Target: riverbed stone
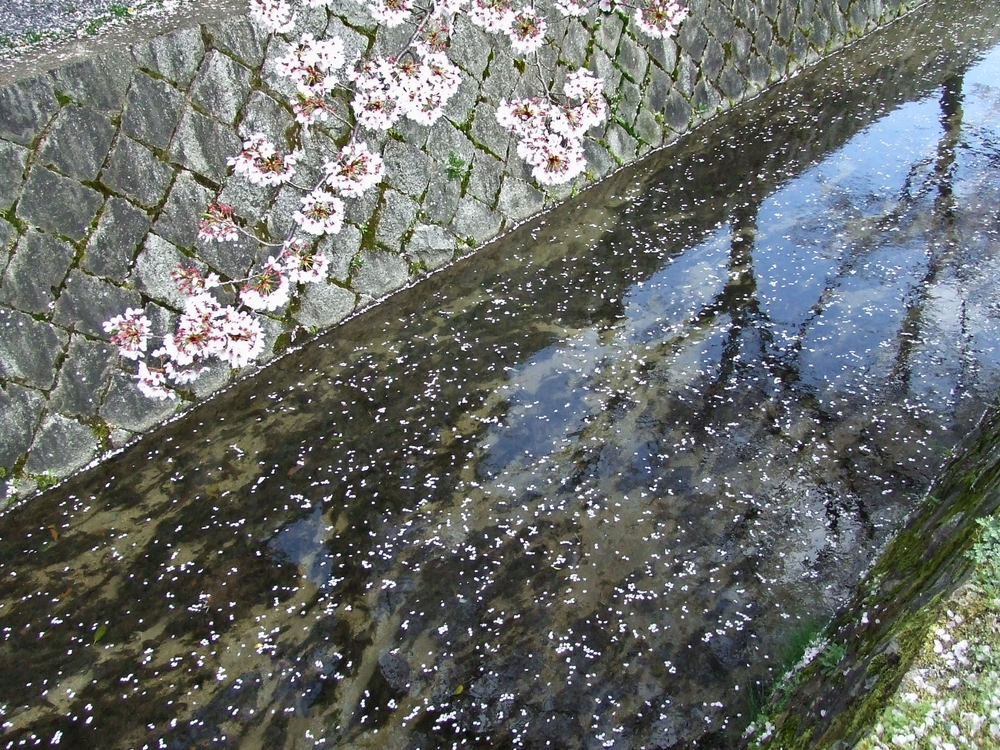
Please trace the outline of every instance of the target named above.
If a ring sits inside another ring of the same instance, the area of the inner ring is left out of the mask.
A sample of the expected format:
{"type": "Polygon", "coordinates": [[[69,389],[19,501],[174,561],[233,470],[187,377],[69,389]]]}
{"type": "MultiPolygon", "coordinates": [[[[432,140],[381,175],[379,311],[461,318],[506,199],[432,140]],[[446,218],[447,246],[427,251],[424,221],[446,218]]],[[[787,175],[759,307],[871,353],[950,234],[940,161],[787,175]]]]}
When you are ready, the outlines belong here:
{"type": "Polygon", "coordinates": [[[153,78],[138,70],[135,75],[126,97],[126,101],[121,121],[122,132],[147,145],[164,151],[169,145],[180,117],[184,104],[183,94],[165,81],[153,78]]]}
{"type": "Polygon", "coordinates": [[[24,181],[24,170],[30,153],[27,149],[5,140],[0,140],[0,211],[6,211],[17,199],[24,181]]]}
{"type": "Polygon", "coordinates": [[[16,379],[33,388],[50,389],[55,379],[55,364],[59,359],[68,340],[68,335],[50,323],[39,321],[20,311],[0,306],[0,380],[16,379]]]}
{"type": "Polygon", "coordinates": [[[69,418],[56,414],[51,414],[43,419],[30,449],[23,469],[30,474],[49,474],[56,477],[65,476],[84,466],[92,460],[99,450],[99,443],[95,434],[91,429],[69,418]]]}
{"type": "Polygon", "coordinates": [[[181,120],[170,146],[169,153],[172,160],[216,183],[222,183],[229,170],[227,160],[240,152],[243,144],[234,131],[215,120],[188,107],[182,115],[181,120]]]}
{"type": "Polygon", "coordinates": [[[250,93],[252,74],[250,70],[226,55],[216,50],[211,50],[205,57],[197,76],[191,87],[191,98],[193,102],[210,114],[224,122],[232,124],[250,93]]]}
{"type": "Polygon", "coordinates": [[[101,174],[101,182],[114,191],[141,205],[152,208],[159,205],[166,193],[174,176],[174,171],[166,164],[159,160],[153,152],[138,142],[125,135],[121,135],[110,157],[108,165],[101,174]]]}
{"type": "Polygon", "coordinates": [[[293,317],[301,325],[308,329],[321,330],[341,322],[355,309],[356,293],[332,283],[319,282],[307,284],[300,298],[300,305],[293,317]]]}
{"type": "Polygon", "coordinates": [[[115,133],[115,127],[105,116],[92,109],[74,106],[65,106],[56,116],[39,152],[39,159],[42,164],[56,169],[64,175],[81,180],[93,180],[97,175],[106,157],[115,133]]]}
{"type": "Polygon", "coordinates": [[[89,239],[81,266],[92,274],[122,281],[127,277],[139,245],[150,229],[150,220],[145,211],[133,205],[123,198],[111,197],[106,203],[96,228],[89,239]]]}
{"type": "Polygon", "coordinates": [[[120,428],[133,433],[141,433],[170,417],[175,412],[177,402],[171,399],[161,400],[151,399],[143,395],[138,389],[133,375],[116,369],[111,375],[109,387],[103,403],[99,410],[99,415],[111,429],[120,428]]]}
{"type": "Polygon", "coordinates": [[[8,382],[5,387],[0,383],[0,467],[4,468],[6,474],[20,456],[27,452],[31,444],[31,440],[46,402],[41,392],[8,382]]]}
{"type": "Polygon", "coordinates": [[[200,217],[206,210],[212,198],[212,192],[197,181],[190,172],[182,170],[174,181],[154,227],[156,233],[176,245],[184,247],[194,247],[197,241],[200,217]]]}
{"type": "Polygon", "coordinates": [[[16,211],[17,216],[28,223],[47,231],[77,240],[83,239],[90,224],[103,202],[103,197],[100,193],[73,180],[36,165],[31,169],[16,211]]]}
{"type": "Polygon", "coordinates": [[[14,253],[3,275],[0,285],[0,301],[30,313],[46,314],[55,300],[57,291],[65,278],[75,253],[72,246],[48,234],[29,229],[15,247],[14,253]]]}
{"type": "Polygon", "coordinates": [[[117,364],[117,354],[115,347],[103,341],[93,340],[76,333],[71,335],[65,360],[60,368],[56,385],[50,394],[48,403],[50,410],[64,415],[89,417],[95,415],[100,405],[100,397],[106,386],[108,377],[117,364]]]}
{"type": "Polygon", "coordinates": [[[128,307],[141,307],[141,296],[134,290],[122,287],[88,274],[78,269],[73,269],[69,274],[64,287],[55,305],[53,321],[67,330],[74,330],[101,338],[107,335],[102,327],[104,322],[122,313],[128,307]]]}
{"type": "Polygon", "coordinates": [[[46,76],[36,76],[0,88],[0,138],[12,141],[24,146],[30,146],[59,108],[51,80],[46,76]]]}
{"type": "Polygon", "coordinates": [[[405,258],[397,254],[379,250],[365,250],[360,253],[361,266],[351,274],[351,288],[361,296],[363,300],[371,301],[379,298],[405,285],[409,279],[408,265],[405,258]]]}
{"type": "Polygon", "coordinates": [[[200,27],[190,27],[149,39],[134,45],[131,50],[132,54],[139,66],[153,71],[181,88],[187,88],[194,78],[206,51],[203,43],[200,27]]]}

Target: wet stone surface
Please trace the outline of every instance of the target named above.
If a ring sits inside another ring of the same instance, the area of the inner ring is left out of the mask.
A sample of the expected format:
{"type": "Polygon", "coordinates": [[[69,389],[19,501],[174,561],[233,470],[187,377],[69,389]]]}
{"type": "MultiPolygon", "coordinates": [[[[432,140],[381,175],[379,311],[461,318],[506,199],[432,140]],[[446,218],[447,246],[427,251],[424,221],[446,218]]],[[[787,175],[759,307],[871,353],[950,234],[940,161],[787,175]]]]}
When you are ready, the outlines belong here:
{"type": "MultiPolygon", "coordinates": [[[[0,666],[1,748],[59,741],[71,747],[488,747],[655,748],[732,747],[747,722],[747,694],[775,678],[788,640],[807,623],[828,617],[1000,387],[1000,249],[997,110],[1000,61],[995,16],[948,21],[922,36],[902,27],[914,50],[901,60],[892,36],[857,48],[625,173],[359,317],[152,434],[112,461],[4,515],[0,543],[0,666]],[[949,44],[971,28],[981,47],[949,44]]],[[[42,418],[38,431],[59,462],[78,462],[90,445],[75,421],[42,418]]],[[[146,418],[117,372],[100,412],[137,431],[146,418]]],[[[83,412],[92,408],[85,392],[65,391],[83,412]]],[[[324,299],[300,313],[319,323],[324,299]]]]}

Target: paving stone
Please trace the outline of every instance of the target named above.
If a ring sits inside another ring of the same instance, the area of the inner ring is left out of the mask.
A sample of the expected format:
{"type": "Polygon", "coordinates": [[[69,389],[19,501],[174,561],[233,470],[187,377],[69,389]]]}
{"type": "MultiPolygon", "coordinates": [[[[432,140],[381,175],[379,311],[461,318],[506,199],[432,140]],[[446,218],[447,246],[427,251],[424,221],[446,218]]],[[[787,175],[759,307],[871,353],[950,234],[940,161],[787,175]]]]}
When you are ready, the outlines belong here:
{"type": "Polygon", "coordinates": [[[272,142],[277,144],[285,142],[285,134],[295,121],[291,113],[286,109],[275,99],[260,91],[253,91],[250,95],[244,108],[244,117],[239,127],[240,138],[247,139],[251,134],[262,133],[272,142]]]}
{"type": "Polygon", "coordinates": [[[351,275],[351,288],[361,296],[363,302],[377,299],[404,286],[409,280],[408,262],[400,255],[379,250],[366,250],[361,252],[361,265],[351,275]]]}
{"type": "Polygon", "coordinates": [[[184,103],[183,94],[165,81],[155,79],[141,72],[137,72],[129,89],[121,122],[122,131],[129,136],[152,147],[163,150],[167,149],[176,128],[184,103]]]}
{"type": "Polygon", "coordinates": [[[73,420],[56,414],[45,417],[29,450],[28,458],[24,465],[24,471],[33,474],[48,474],[58,477],[64,477],[88,464],[97,455],[100,446],[96,436],[91,429],[73,420]]]}
{"type": "Polygon", "coordinates": [[[150,229],[150,221],[146,212],[134,206],[125,199],[112,197],[107,202],[94,232],[89,239],[81,266],[90,273],[124,282],[128,274],[140,243],[150,229]]]}
{"type": "Polygon", "coordinates": [[[31,169],[16,211],[18,217],[30,224],[50,232],[69,237],[74,240],[82,239],[103,202],[103,197],[100,193],[77,182],[39,166],[35,166],[31,169]]]}
{"type": "Polygon", "coordinates": [[[338,235],[324,235],[320,240],[317,246],[318,251],[323,253],[329,261],[328,277],[346,283],[350,275],[350,266],[352,260],[360,250],[362,236],[357,227],[346,223],[338,235]]]}
{"type": "Polygon", "coordinates": [[[462,198],[451,227],[459,238],[473,240],[477,246],[493,238],[501,230],[503,217],[479,201],[470,197],[462,198]]]}
{"type": "Polygon", "coordinates": [[[175,245],[186,247],[194,247],[197,241],[200,217],[206,210],[213,197],[212,192],[196,181],[190,172],[182,171],[174,181],[154,227],[155,232],[175,245]]]}
{"type": "Polygon", "coordinates": [[[29,229],[18,243],[0,284],[0,301],[30,313],[47,313],[56,296],[56,291],[62,284],[74,256],[74,250],[70,245],[50,235],[29,229]]]}
{"type": "Polygon", "coordinates": [[[101,174],[101,182],[109,188],[139,204],[148,207],[156,207],[161,203],[174,177],[173,169],[158,159],[154,153],[141,144],[121,134],[109,159],[108,165],[101,174]]]}
{"type": "Polygon", "coordinates": [[[100,405],[100,398],[106,386],[109,375],[117,366],[118,355],[115,347],[102,341],[95,341],[74,333],[70,338],[66,358],[59,370],[57,384],[50,394],[48,403],[50,410],[64,415],[89,417],[95,415],[100,405]]]}
{"type": "Polygon", "coordinates": [[[213,119],[188,108],[183,114],[179,125],[170,146],[170,158],[185,167],[217,183],[222,183],[228,172],[227,159],[238,154],[242,147],[242,142],[237,136],[234,130],[225,126],[213,119]]]}
{"type": "Polygon", "coordinates": [[[6,140],[0,140],[0,211],[6,211],[17,199],[24,181],[24,171],[30,151],[6,140]]]}
{"type": "Polygon", "coordinates": [[[415,228],[407,247],[407,255],[420,263],[428,270],[433,270],[446,264],[454,258],[456,246],[456,237],[442,227],[434,225],[422,224],[415,228]]]}
{"type": "Polygon", "coordinates": [[[545,195],[533,185],[519,178],[509,175],[504,177],[498,200],[497,209],[512,222],[516,223],[526,219],[542,210],[544,206],[545,195]]]}
{"type": "Polygon", "coordinates": [[[401,251],[403,237],[413,224],[417,214],[418,206],[412,199],[403,194],[391,189],[387,189],[384,194],[375,235],[376,242],[395,252],[401,251]]]}
{"type": "Polygon", "coordinates": [[[133,276],[133,281],[138,289],[159,302],[179,310],[183,309],[186,303],[186,297],[179,292],[169,274],[180,265],[187,267],[194,267],[204,274],[207,270],[204,263],[183,255],[175,246],[154,234],[150,234],[136,260],[133,276]]]}
{"type": "Polygon", "coordinates": [[[258,30],[246,15],[214,23],[208,24],[205,27],[212,41],[213,46],[231,55],[248,67],[258,67],[263,61],[267,34],[262,30],[258,30]]]}
{"type": "Polygon", "coordinates": [[[73,63],[54,70],[52,74],[55,90],[80,105],[86,106],[108,114],[120,113],[134,70],[134,65],[130,55],[118,50],[105,50],[97,57],[73,63]]]}
{"type": "Polygon", "coordinates": [[[504,170],[504,163],[484,151],[477,151],[474,158],[466,190],[466,194],[474,197],[491,207],[495,205],[500,188],[502,175],[504,170]]]}
{"type": "Polygon", "coordinates": [[[44,389],[51,388],[55,379],[55,364],[60,358],[68,340],[68,334],[49,323],[37,320],[20,311],[0,306],[0,380],[16,379],[33,388],[44,389]]]}
{"type": "Polygon", "coordinates": [[[120,314],[128,307],[140,308],[142,301],[139,293],[133,290],[120,287],[74,268],[69,274],[64,287],[55,305],[53,321],[67,330],[73,330],[101,338],[108,336],[103,329],[103,323],[120,314]]]}
{"type": "Polygon", "coordinates": [[[119,428],[135,433],[145,432],[172,415],[176,408],[176,402],[169,399],[164,401],[149,399],[139,392],[132,375],[116,370],[111,373],[109,389],[99,410],[99,415],[112,429],[119,428]]]}
{"type": "Polygon", "coordinates": [[[7,470],[13,467],[18,458],[26,453],[30,447],[32,438],[45,404],[45,399],[39,391],[14,384],[8,383],[5,388],[0,387],[0,466],[7,470]]]}
{"type": "Polygon", "coordinates": [[[140,67],[154,71],[181,88],[187,88],[194,78],[205,53],[200,27],[182,29],[141,42],[132,47],[133,56],[140,67]]]}
{"type": "Polygon", "coordinates": [[[340,322],[354,311],[357,297],[355,293],[334,284],[321,282],[307,284],[300,298],[299,310],[292,316],[301,325],[308,329],[323,330],[340,322]]]}
{"type": "Polygon", "coordinates": [[[198,74],[190,89],[191,100],[204,110],[224,122],[232,124],[250,93],[252,74],[249,69],[219,51],[212,50],[205,56],[198,74]]]}
{"type": "Polygon", "coordinates": [[[51,80],[46,76],[36,76],[0,88],[0,138],[12,141],[24,146],[30,146],[57,111],[60,106],[55,96],[51,80]]]}
{"type": "Polygon", "coordinates": [[[50,166],[65,175],[82,181],[95,179],[109,151],[115,132],[115,127],[105,116],[92,109],[74,106],[67,106],[62,108],[56,116],[39,152],[39,159],[42,164],[50,166]]]}

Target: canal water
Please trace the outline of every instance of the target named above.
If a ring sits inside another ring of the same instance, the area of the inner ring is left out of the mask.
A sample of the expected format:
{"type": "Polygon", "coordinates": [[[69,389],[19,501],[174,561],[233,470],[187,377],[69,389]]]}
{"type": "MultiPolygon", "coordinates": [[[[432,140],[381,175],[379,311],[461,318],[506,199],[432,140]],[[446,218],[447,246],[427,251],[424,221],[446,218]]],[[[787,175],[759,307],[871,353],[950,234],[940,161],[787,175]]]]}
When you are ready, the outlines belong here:
{"type": "Polygon", "coordinates": [[[678,143],[309,344],[93,469],[0,517],[0,747],[141,748],[726,748],[738,745],[755,697],[788,666],[789,648],[829,618],[906,513],[915,507],[956,441],[971,429],[1000,389],[1000,15],[995,3],[936,3],[751,103],[718,117],[678,143]]]}

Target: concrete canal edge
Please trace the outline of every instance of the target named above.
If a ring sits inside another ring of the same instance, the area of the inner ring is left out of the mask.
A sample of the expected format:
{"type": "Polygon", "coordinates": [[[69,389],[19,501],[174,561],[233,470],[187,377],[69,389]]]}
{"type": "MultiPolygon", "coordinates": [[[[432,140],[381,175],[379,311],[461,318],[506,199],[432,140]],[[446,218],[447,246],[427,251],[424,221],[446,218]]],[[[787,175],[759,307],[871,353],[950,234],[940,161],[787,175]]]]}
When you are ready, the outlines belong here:
{"type": "MultiPolygon", "coordinates": [[[[839,660],[815,659],[775,690],[758,721],[762,729],[768,724],[768,741],[749,738],[748,747],[775,750],[846,750],[853,748],[883,720],[889,702],[913,703],[898,695],[903,680],[918,658],[949,649],[933,642],[940,636],[939,625],[960,613],[965,619],[992,622],[992,649],[995,653],[1000,636],[997,631],[998,601],[974,580],[977,572],[969,554],[982,530],[977,520],[997,517],[1000,506],[1000,410],[993,408],[960,446],[902,530],[889,542],[856,590],[855,595],[824,631],[839,660]]],[[[994,746],[987,726],[980,738],[980,747],[994,746]]],[[[894,746],[892,734],[906,735],[898,728],[881,739],[885,746],[894,746]]],[[[984,666],[971,664],[968,670],[983,671],[984,666]]],[[[948,735],[948,726],[936,728],[941,735],[948,735]]],[[[991,560],[994,570],[1000,570],[1000,560],[991,560]]]]}
{"type": "MultiPolygon", "coordinates": [[[[283,231],[298,203],[292,191],[258,188],[228,177],[226,158],[238,151],[243,136],[259,130],[280,141],[293,119],[283,100],[288,87],[271,72],[284,44],[267,42],[244,15],[179,28],[89,57],[76,50],[74,61],[40,72],[60,55],[33,60],[22,77],[0,88],[0,474],[0,498],[26,497],[79,470],[250,372],[217,365],[177,402],[153,402],[138,393],[130,373],[120,366],[100,324],[128,307],[143,306],[159,331],[167,330],[178,313],[175,295],[164,280],[169,268],[196,255],[224,277],[239,278],[255,258],[250,245],[196,246],[197,217],[214,198],[233,205],[238,215],[254,224],[264,215],[269,231],[283,231]]],[[[683,136],[698,125],[901,15],[918,3],[894,0],[695,0],[677,38],[649,43],[625,15],[596,13],[561,23],[554,45],[543,48],[542,63],[557,77],[583,65],[603,76],[611,113],[602,130],[587,136],[588,172],[569,185],[543,191],[533,181],[494,115],[497,103],[513,94],[538,93],[537,75],[494,37],[459,18],[450,55],[462,71],[462,88],[434,128],[403,124],[376,142],[388,167],[381,189],[350,206],[344,231],[325,248],[333,260],[330,283],[310,286],[297,304],[266,321],[267,349],[259,364],[506,232],[621,167],[683,136]]],[[[296,31],[341,35],[349,51],[367,46],[366,19],[351,0],[308,12],[296,31]]],[[[329,148],[336,129],[309,137],[306,151],[329,148]]]]}

